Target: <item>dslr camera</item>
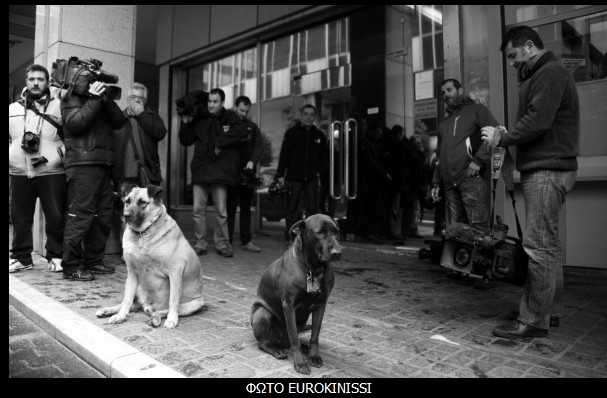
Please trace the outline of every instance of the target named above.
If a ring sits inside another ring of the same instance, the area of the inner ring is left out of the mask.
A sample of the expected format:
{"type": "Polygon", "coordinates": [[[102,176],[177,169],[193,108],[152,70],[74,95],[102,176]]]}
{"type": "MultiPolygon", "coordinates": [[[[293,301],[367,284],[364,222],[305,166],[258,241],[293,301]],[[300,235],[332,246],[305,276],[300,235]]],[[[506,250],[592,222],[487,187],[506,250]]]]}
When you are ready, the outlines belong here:
{"type": "Polygon", "coordinates": [[[268,193],[272,196],[285,195],[289,193],[289,192],[286,186],[282,184],[276,179],[275,179],[269,184],[268,189],[268,193]]]}
{"type": "Polygon", "coordinates": [[[21,148],[26,152],[31,153],[35,153],[39,151],[40,139],[39,135],[34,133],[30,131],[28,131],[23,134],[21,148]]]}
{"type": "MultiPolygon", "coordinates": [[[[107,84],[117,84],[119,80],[118,76],[101,69],[102,62],[96,59],[82,60],[74,56],[67,59],[58,59],[52,64],[51,81],[51,85],[63,89],[68,89],[68,96],[73,92],[80,95],[89,95],[88,90],[91,83],[98,81],[107,84]]],[[[112,100],[119,100],[121,97],[121,88],[117,86],[106,86],[105,94],[112,100]]]]}
{"type": "Polygon", "coordinates": [[[466,224],[458,223],[452,223],[446,227],[445,238],[440,262],[440,266],[456,271],[465,275],[480,278],[486,277],[518,285],[524,284],[526,278],[528,263],[528,256],[523,249],[521,240],[506,235],[508,228],[498,216],[498,221],[491,234],[486,234],[466,224]]]}

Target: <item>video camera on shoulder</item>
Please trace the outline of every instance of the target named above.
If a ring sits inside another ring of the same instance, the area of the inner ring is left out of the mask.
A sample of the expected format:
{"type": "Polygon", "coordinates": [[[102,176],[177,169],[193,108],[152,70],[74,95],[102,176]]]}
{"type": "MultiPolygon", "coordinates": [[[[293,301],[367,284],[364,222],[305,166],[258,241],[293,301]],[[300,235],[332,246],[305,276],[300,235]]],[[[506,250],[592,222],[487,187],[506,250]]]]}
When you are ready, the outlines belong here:
{"type": "MultiPolygon", "coordinates": [[[[101,69],[102,62],[96,59],[82,60],[74,56],[67,59],[58,59],[52,64],[51,81],[51,85],[63,89],[68,89],[68,96],[73,92],[80,95],[89,95],[88,90],[91,83],[98,81],[107,84],[117,84],[119,80],[118,76],[101,69]]],[[[121,97],[121,87],[108,85],[105,91],[106,96],[113,100],[119,100],[121,97]]]]}
{"type": "Polygon", "coordinates": [[[208,115],[208,108],[207,106],[209,93],[202,90],[195,90],[188,93],[182,97],[175,100],[176,108],[177,112],[179,116],[188,116],[195,117],[200,113],[204,116],[205,114],[208,115]]]}

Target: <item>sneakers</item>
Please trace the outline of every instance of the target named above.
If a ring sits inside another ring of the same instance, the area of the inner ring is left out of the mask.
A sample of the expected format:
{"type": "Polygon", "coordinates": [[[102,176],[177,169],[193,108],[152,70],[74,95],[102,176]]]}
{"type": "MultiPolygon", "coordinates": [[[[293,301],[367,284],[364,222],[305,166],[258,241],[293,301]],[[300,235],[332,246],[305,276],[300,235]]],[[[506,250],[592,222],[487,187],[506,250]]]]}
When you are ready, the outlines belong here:
{"type": "Polygon", "coordinates": [[[115,272],[115,268],[113,266],[109,266],[102,263],[97,263],[99,264],[89,265],[85,267],[87,271],[89,271],[94,274],[112,274],[115,272]]]}
{"type": "Polygon", "coordinates": [[[78,270],[71,271],[65,272],[67,271],[63,271],[63,279],[69,279],[79,281],[91,281],[95,279],[94,275],[91,271],[82,269],[76,269],[78,270]]]}
{"type": "Polygon", "coordinates": [[[195,243],[193,247],[195,251],[198,256],[207,254],[207,242],[203,240],[200,240],[195,243]]]}
{"type": "Polygon", "coordinates": [[[222,256],[227,257],[233,257],[233,254],[232,249],[226,246],[227,247],[224,247],[216,249],[216,252],[222,256]]]}
{"type": "Polygon", "coordinates": [[[54,272],[59,272],[63,271],[62,265],[62,259],[58,258],[51,258],[48,262],[48,263],[47,267],[49,271],[54,272]]]}
{"type": "Polygon", "coordinates": [[[28,270],[33,268],[33,263],[28,264],[24,264],[20,261],[17,259],[9,259],[9,273],[13,273],[16,272],[20,270],[28,270]]]}
{"type": "Polygon", "coordinates": [[[253,252],[259,252],[262,250],[250,241],[245,245],[241,246],[242,250],[253,252]]]}

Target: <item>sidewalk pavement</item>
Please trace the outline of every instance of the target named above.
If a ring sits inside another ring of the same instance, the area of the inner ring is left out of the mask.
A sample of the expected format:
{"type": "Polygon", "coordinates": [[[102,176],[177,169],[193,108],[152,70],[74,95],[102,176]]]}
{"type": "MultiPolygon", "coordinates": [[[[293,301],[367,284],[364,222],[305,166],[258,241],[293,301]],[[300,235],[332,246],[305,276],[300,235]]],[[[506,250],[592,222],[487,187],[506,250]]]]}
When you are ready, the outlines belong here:
{"type": "MultiPolygon", "coordinates": [[[[607,371],[607,270],[565,267],[565,311],[560,327],[551,329],[550,337],[512,341],[491,335],[492,327],[507,321],[510,310],[518,308],[520,287],[499,282],[490,290],[475,290],[472,278],[452,279],[449,271],[427,260],[419,260],[416,250],[398,250],[393,246],[344,242],[343,260],[334,263],[336,282],[328,304],[320,337],[320,352],[325,364],[307,376],[294,372],[292,359],[278,360],[259,350],[250,326],[250,310],[263,269],[282,253],[282,241],[280,235],[254,236],[254,242],[263,249],[261,253],[246,252],[235,246],[233,258],[223,258],[212,251],[200,257],[203,266],[205,309],[194,315],[180,318],[178,327],[172,330],[150,327],[149,317],[142,313],[130,314],[127,321],[119,325],[109,325],[106,319],[95,318],[95,312],[100,308],[121,303],[127,270],[118,255],[106,255],[106,263],[116,266],[116,274],[97,276],[93,282],[76,282],[62,279],[61,273],[48,272],[44,258],[35,255],[35,269],[9,274],[9,302],[58,340],[107,377],[259,378],[354,378],[362,380],[373,378],[514,378],[559,377],[606,378],[607,371]]],[[[308,330],[299,336],[306,343],[311,334],[308,330]]]]}

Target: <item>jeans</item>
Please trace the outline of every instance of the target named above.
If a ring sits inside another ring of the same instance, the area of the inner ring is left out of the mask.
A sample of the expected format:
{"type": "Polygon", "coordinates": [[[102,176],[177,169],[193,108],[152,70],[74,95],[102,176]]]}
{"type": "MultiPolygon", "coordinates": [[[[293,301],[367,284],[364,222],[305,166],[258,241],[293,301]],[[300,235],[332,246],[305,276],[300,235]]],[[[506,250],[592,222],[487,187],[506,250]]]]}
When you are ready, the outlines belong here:
{"type": "Polygon", "coordinates": [[[10,209],[13,226],[13,238],[10,258],[21,260],[25,265],[32,262],[33,241],[32,232],[36,202],[39,197],[45,220],[46,241],[45,248],[47,259],[63,257],[63,237],[65,225],[64,215],[66,203],[67,187],[65,174],[55,174],[29,178],[25,176],[19,176],[9,175],[10,181],[10,198],[11,204],[10,209]]]}
{"type": "Polygon", "coordinates": [[[567,194],[574,186],[577,175],[577,171],[566,171],[541,170],[521,174],[521,179],[525,203],[526,226],[523,243],[524,248],[529,257],[528,273],[520,303],[518,320],[535,327],[544,329],[548,328],[550,316],[561,317],[563,308],[563,259],[558,229],[560,212],[567,194]]]}
{"type": "Polygon", "coordinates": [[[206,241],[206,214],[208,198],[209,193],[211,193],[216,215],[216,224],[214,230],[214,240],[215,248],[219,250],[226,247],[231,248],[229,238],[227,208],[227,185],[219,184],[193,184],[193,216],[195,235],[196,241],[206,241]]]}
{"type": "Polygon", "coordinates": [[[72,272],[78,269],[102,263],[105,253],[105,246],[111,230],[114,203],[115,199],[111,185],[111,167],[94,165],[70,167],[66,170],[68,187],[67,194],[68,205],[63,246],[63,261],[62,266],[65,272],[72,272]]]}
{"type": "Polygon", "coordinates": [[[254,193],[254,188],[241,184],[228,187],[227,205],[229,240],[231,244],[234,230],[236,213],[236,208],[240,206],[240,240],[243,247],[251,241],[251,206],[254,193]]]}
{"type": "Polygon", "coordinates": [[[485,180],[481,177],[466,177],[458,187],[447,190],[445,194],[447,205],[447,224],[455,222],[464,223],[487,233],[489,232],[489,222],[488,199],[487,188],[485,180]]]}

